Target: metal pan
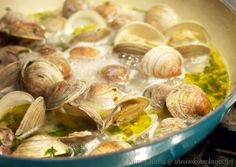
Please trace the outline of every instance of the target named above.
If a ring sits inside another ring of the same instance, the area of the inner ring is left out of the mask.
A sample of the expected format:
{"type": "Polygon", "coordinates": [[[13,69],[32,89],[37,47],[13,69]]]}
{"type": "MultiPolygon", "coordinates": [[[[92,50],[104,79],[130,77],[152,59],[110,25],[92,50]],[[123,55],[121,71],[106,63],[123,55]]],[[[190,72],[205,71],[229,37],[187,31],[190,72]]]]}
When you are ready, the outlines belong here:
{"type": "MultiPolygon", "coordinates": [[[[34,159],[18,158],[7,156],[0,156],[0,166],[23,167],[29,166],[40,167],[53,167],[51,166],[63,167],[67,166],[72,167],[84,166],[89,167],[105,167],[128,166],[142,166],[146,165],[155,166],[162,166],[181,156],[201,141],[217,126],[224,116],[230,109],[236,99],[236,91],[233,90],[236,88],[236,46],[236,17],[233,11],[235,5],[235,0],[227,0],[223,1],[215,0],[148,0],[144,1],[130,0],[119,0],[119,3],[139,8],[149,8],[158,2],[167,3],[175,9],[184,20],[189,20],[189,19],[198,21],[205,25],[212,37],[212,40],[223,56],[228,66],[228,69],[230,73],[230,94],[221,105],[212,112],[197,123],[171,136],[167,137],[160,141],[144,145],[127,150],[110,154],[92,157],[64,159],[34,159]]],[[[35,1],[31,0],[1,0],[0,5],[0,15],[4,13],[4,9],[8,7],[25,13],[36,12],[41,10],[56,9],[61,7],[64,0],[39,0],[35,1]]]]}

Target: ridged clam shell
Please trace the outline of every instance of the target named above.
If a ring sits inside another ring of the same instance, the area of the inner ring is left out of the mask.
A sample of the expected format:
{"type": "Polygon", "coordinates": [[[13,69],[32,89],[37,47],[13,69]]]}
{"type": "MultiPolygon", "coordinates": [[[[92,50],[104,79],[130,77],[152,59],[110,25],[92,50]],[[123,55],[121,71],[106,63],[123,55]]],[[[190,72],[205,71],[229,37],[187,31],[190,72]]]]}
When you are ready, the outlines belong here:
{"type": "Polygon", "coordinates": [[[21,67],[21,63],[17,61],[18,62],[14,62],[6,66],[1,69],[0,70],[0,90],[1,90],[10,86],[14,85],[17,81],[19,77],[21,67]]]}
{"type": "Polygon", "coordinates": [[[23,67],[21,73],[22,81],[23,79],[24,88],[33,95],[37,97],[38,96],[43,95],[48,88],[52,85],[56,83],[64,80],[64,77],[58,67],[54,64],[46,60],[42,59],[36,59],[38,60],[34,60],[26,62],[23,67]]]}
{"type": "Polygon", "coordinates": [[[43,97],[38,97],[30,106],[26,112],[20,124],[20,125],[16,131],[15,135],[16,135],[18,139],[22,139],[27,137],[29,136],[43,126],[46,120],[46,109],[43,97]]]}
{"type": "Polygon", "coordinates": [[[37,135],[23,141],[13,153],[12,155],[15,156],[23,157],[36,158],[44,158],[52,156],[53,155],[47,154],[47,151],[50,149],[54,149],[54,156],[56,156],[68,154],[68,151],[71,150],[70,147],[69,147],[63,143],[58,139],[50,136],[44,135],[37,135]]]}
{"type": "Polygon", "coordinates": [[[159,30],[163,32],[169,28],[173,26],[179,22],[179,17],[175,11],[170,7],[164,4],[158,4],[156,5],[147,11],[145,18],[145,21],[150,24],[152,25],[159,30]]]}
{"type": "Polygon", "coordinates": [[[196,120],[202,116],[203,116],[211,112],[212,108],[211,103],[209,99],[205,93],[198,87],[194,85],[184,84],[185,85],[178,86],[173,90],[170,92],[166,99],[166,104],[169,111],[173,117],[187,120],[192,121],[196,120]]]}
{"type": "Polygon", "coordinates": [[[181,75],[182,71],[183,60],[182,56],[178,51],[171,47],[164,45],[162,46],[161,46],[154,48],[145,54],[145,55],[141,61],[141,68],[144,73],[150,76],[156,77],[159,78],[168,78],[175,77],[181,75]]]}
{"type": "Polygon", "coordinates": [[[54,84],[49,87],[44,95],[46,103],[47,109],[50,110],[56,109],[61,107],[66,103],[72,102],[74,100],[80,96],[86,89],[86,84],[84,81],[80,81],[78,80],[76,81],[64,81],[58,82],[54,84]]]}

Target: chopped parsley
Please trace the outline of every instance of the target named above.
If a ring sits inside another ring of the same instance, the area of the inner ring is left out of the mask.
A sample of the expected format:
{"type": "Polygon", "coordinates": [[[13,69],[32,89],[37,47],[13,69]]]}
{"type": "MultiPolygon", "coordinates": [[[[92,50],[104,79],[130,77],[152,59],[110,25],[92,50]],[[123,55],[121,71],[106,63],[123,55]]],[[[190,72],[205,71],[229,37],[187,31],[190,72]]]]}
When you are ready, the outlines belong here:
{"type": "Polygon", "coordinates": [[[47,149],[44,155],[45,157],[49,157],[48,156],[52,158],[53,157],[55,157],[57,150],[52,146],[51,148],[47,149]]]}

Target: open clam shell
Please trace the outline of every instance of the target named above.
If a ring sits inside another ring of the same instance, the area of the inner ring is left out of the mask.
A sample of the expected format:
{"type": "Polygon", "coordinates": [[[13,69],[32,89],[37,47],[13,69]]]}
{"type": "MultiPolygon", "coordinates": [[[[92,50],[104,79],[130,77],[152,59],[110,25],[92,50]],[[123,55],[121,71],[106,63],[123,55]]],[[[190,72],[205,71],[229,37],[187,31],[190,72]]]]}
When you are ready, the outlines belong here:
{"type": "Polygon", "coordinates": [[[9,93],[3,97],[0,101],[1,112],[0,113],[0,119],[3,119],[8,113],[15,114],[10,111],[17,112],[17,110],[11,110],[14,108],[25,105],[29,105],[29,107],[25,112],[21,121],[20,122],[19,126],[16,131],[15,134],[18,139],[22,139],[27,137],[39,129],[44,123],[46,119],[45,107],[44,100],[41,96],[35,100],[34,99],[31,95],[25,92],[17,91],[9,93]]]}
{"type": "Polygon", "coordinates": [[[1,90],[10,86],[14,85],[17,81],[18,80],[21,68],[21,63],[17,61],[18,62],[14,62],[6,66],[1,69],[0,70],[0,90],[1,90]]]}
{"type": "Polygon", "coordinates": [[[178,86],[173,90],[169,93],[166,99],[166,104],[169,111],[173,117],[182,119],[187,120],[191,122],[192,121],[198,120],[198,119],[212,111],[212,108],[211,103],[208,97],[207,96],[198,86],[189,84],[184,84],[179,86],[178,86]]]}
{"type": "Polygon", "coordinates": [[[16,131],[15,135],[16,135],[18,139],[22,139],[27,137],[31,135],[32,133],[36,131],[41,127],[43,126],[46,120],[46,109],[43,97],[38,97],[30,106],[26,112],[20,124],[20,125],[16,131]]]}
{"type": "Polygon", "coordinates": [[[177,49],[184,57],[191,57],[209,54],[211,50],[209,46],[210,42],[210,36],[208,32],[203,25],[199,24],[201,23],[190,21],[192,22],[183,22],[175,25],[167,30],[166,30],[165,34],[168,40],[168,44],[173,47],[177,49]]]}
{"type": "Polygon", "coordinates": [[[115,38],[114,43],[114,51],[119,52],[131,54],[143,55],[144,54],[151,49],[155,47],[160,45],[165,44],[165,38],[162,34],[161,32],[160,32],[152,26],[148,24],[141,22],[133,22],[131,23],[126,25],[121,28],[115,38]]]}
{"type": "Polygon", "coordinates": [[[64,29],[64,32],[65,34],[70,36],[71,35],[75,32],[76,29],[81,28],[81,30],[82,32],[87,30],[92,29],[102,28],[106,27],[106,22],[103,18],[103,17],[98,14],[98,13],[93,10],[81,10],[83,11],[79,11],[71,16],[66,22],[64,29]],[[89,26],[86,28],[84,27],[89,26]]]}
{"type": "Polygon", "coordinates": [[[151,50],[145,54],[145,55],[141,61],[141,68],[144,73],[150,76],[156,77],[159,78],[167,78],[174,77],[178,76],[182,74],[182,70],[183,60],[182,56],[178,51],[171,47],[165,45],[161,45],[163,46],[156,47],[151,50]]]}
{"type": "Polygon", "coordinates": [[[130,121],[136,118],[143,113],[144,113],[149,104],[149,100],[147,98],[143,97],[135,97],[133,98],[129,98],[124,100],[119,103],[110,115],[108,119],[107,118],[106,126],[104,127],[108,127],[112,124],[113,125],[118,125],[118,126],[122,124],[130,121]]]}
{"type": "Polygon", "coordinates": [[[13,153],[12,155],[15,156],[25,157],[34,158],[43,158],[61,156],[71,156],[72,152],[72,150],[70,147],[63,143],[57,138],[45,135],[37,135],[23,141],[13,153]]]}
{"type": "Polygon", "coordinates": [[[75,81],[64,81],[58,82],[54,84],[49,87],[44,95],[46,103],[47,109],[50,110],[56,109],[61,107],[65,104],[71,102],[80,96],[86,89],[86,84],[84,81],[80,81],[79,80],[75,81]]]}

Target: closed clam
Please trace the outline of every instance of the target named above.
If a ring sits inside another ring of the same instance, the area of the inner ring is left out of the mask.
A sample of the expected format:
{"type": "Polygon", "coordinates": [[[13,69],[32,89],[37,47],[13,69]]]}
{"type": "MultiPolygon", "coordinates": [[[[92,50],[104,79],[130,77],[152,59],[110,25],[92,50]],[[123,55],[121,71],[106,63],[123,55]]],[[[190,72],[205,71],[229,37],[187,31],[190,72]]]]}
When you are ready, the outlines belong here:
{"type": "Polygon", "coordinates": [[[36,40],[44,40],[45,38],[45,33],[41,26],[36,23],[35,23],[27,18],[23,15],[18,13],[14,13],[14,12],[9,11],[1,18],[0,23],[0,31],[9,34],[9,35],[25,39],[36,40]]]}
{"type": "Polygon", "coordinates": [[[15,133],[15,134],[18,139],[22,139],[27,137],[36,131],[43,125],[46,118],[44,99],[41,97],[36,98],[38,99],[34,99],[30,94],[23,92],[19,91],[15,91],[7,94],[0,100],[0,105],[1,109],[0,116],[1,124],[8,127],[9,125],[15,133]],[[19,118],[17,120],[20,122],[16,122],[16,120],[14,120],[14,114],[17,114],[18,110],[22,112],[23,113],[18,114],[19,118]],[[7,116],[15,122],[6,123],[6,125],[4,125],[6,120],[7,116]]]}
{"type": "Polygon", "coordinates": [[[71,102],[80,96],[86,89],[86,84],[84,81],[80,81],[79,80],[75,81],[64,81],[58,82],[54,84],[49,87],[48,88],[44,95],[46,103],[47,109],[50,110],[56,109],[62,107],[63,107],[64,104],[71,102]]]}
{"type": "Polygon", "coordinates": [[[73,151],[70,147],[63,143],[57,138],[46,135],[37,135],[32,137],[31,137],[23,141],[13,153],[12,155],[15,156],[25,157],[36,158],[44,158],[60,156],[69,156],[73,155],[73,151]]]}
{"type": "Polygon", "coordinates": [[[193,121],[196,120],[209,113],[212,109],[211,103],[209,99],[205,93],[198,86],[189,84],[185,84],[178,86],[173,90],[169,93],[166,99],[166,104],[168,109],[172,116],[177,118],[184,119],[189,121],[193,121]]]}
{"type": "Polygon", "coordinates": [[[104,80],[109,83],[111,83],[124,84],[128,82],[129,78],[129,74],[130,72],[128,68],[122,65],[110,65],[106,66],[99,71],[98,75],[104,80]]]}
{"type": "Polygon", "coordinates": [[[69,18],[72,15],[78,11],[88,9],[90,8],[90,4],[88,0],[65,0],[64,4],[63,5],[63,12],[62,10],[63,15],[65,18],[69,18]]]}
{"type": "Polygon", "coordinates": [[[149,87],[144,91],[143,95],[151,99],[151,104],[153,107],[157,107],[163,109],[165,107],[166,103],[166,99],[169,93],[178,85],[182,83],[180,80],[170,80],[165,82],[153,85],[149,87]]]}
{"type": "Polygon", "coordinates": [[[32,94],[32,95],[37,96],[43,95],[48,88],[55,83],[59,82],[64,80],[64,77],[59,68],[54,64],[44,59],[37,59],[35,60],[29,61],[24,64],[21,72],[21,76],[24,86],[25,89],[32,94]]]}
{"type": "Polygon", "coordinates": [[[189,57],[199,56],[209,54],[211,50],[209,46],[210,44],[210,36],[208,32],[205,28],[204,26],[197,22],[183,22],[178,24],[177,24],[167,30],[166,30],[165,34],[168,40],[168,44],[178,50],[183,56],[188,58],[189,57]]]}
{"type": "Polygon", "coordinates": [[[164,4],[158,4],[156,5],[147,11],[145,18],[145,21],[150,24],[152,25],[159,30],[163,32],[169,28],[173,26],[178,23],[179,19],[179,17],[175,11],[170,7],[164,4]]]}
{"type": "Polygon", "coordinates": [[[142,55],[149,51],[151,49],[157,46],[161,45],[165,43],[165,39],[161,32],[160,32],[152,26],[148,24],[141,22],[133,22],[131,23],[126,25],[120,29],[115,38],[114,43],[114,51],[124,53],[142,55]]]}
{"type": "Polygon", "coordinates": [[[145,54],[145,55],[141,61],[141,68],[144,73],[150,76],[156,77],[159,78],[169,78],[178,76],[182,74],[182,70],[183,60],[182,55],[176,50],[175,49],[165,45],[161,46],[154,48],[145,54]]]}
{"type": "Polygon", "coordinates": [[[6,66],[1,69],[0,70],[0,90],[1,90],[10,86],[13,86],[17,81],[20,73],[21,67],[21,63],[17,61],[18,62],[14,62],[6,66]]]}

